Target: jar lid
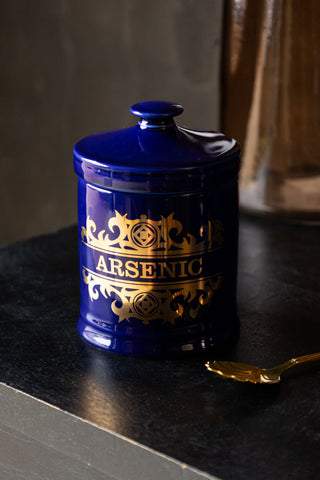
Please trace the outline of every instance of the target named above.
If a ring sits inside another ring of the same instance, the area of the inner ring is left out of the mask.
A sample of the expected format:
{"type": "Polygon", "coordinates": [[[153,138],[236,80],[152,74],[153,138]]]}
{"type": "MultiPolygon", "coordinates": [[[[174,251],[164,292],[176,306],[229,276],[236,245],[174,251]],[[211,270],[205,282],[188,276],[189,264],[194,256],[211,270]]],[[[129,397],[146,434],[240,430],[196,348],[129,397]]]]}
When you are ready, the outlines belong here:
{"type": "Polygon", "coordinates": [[[240,148],[235,140],[221,133],[213,132],[196,131],[177,126],[174,121],[174,117],[180,115],[183,111],[183,107],[175,103],[160,101],[148,101],[134,104],[130,109],[132,113],[140,118],[138,125],[123,129],[95,134],[84,138],[73,147],[75,172],[89,182],[109,189],[147,193],[187,192],[222,185],[227,181],[238,177],[240,148]]]}

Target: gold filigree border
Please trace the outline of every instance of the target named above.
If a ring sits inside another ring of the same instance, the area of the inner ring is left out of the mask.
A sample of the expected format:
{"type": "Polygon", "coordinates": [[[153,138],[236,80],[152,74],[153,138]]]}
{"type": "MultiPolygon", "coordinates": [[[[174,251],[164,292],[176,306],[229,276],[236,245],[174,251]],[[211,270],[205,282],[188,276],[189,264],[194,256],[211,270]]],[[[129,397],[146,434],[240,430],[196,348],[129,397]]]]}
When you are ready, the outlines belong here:
{"type": "Polygon", "coordinates": [[[87,216],[86,225],[81,227],[81,238],[84,244],[99,251],[135,257],[152,257],[187,256],[212,251],[222,247],[223,239],[223,227],[220,221],[216,220],[212,222],[208,221],[206,225],[202,226],[199,231],[199,239],[189,233],[182,236],[183,226],[178,220],[174,219],[174,212],[167,217],[161,216],[161,220],[149,220],[146,215],[141,215],[138,219],[131,220],[127,218],[127,214],[122,215],[115,210],[115,216],[111,217],[108,222],[108,232],[104,229],[98,232],[94,220],[87,216]]]}
{"type": "Polygon", "coordinates": [[[83,267],[83,282],[88,285],[88,290],[91,301],[99,300],[100,294],[107,299],[113,299],[111,305],[112,312],[119,317],[119,323],[125,320],[129,322],[133,319],[137,319],[141,320],[143,324],[147,325],[154,320],[159,319],[166,323],[174,325],[177,319],[185,315],[189,318],[196,318],[200,309],[210,304],[214,293],[221,287],[222,281],[222,273],[218,273],[214,276],[186,282],[179,286],[174,283],[168,283],[159,285],[131,282],[123,282],[107,278],[93,272],[85,267],[83,267]]]}

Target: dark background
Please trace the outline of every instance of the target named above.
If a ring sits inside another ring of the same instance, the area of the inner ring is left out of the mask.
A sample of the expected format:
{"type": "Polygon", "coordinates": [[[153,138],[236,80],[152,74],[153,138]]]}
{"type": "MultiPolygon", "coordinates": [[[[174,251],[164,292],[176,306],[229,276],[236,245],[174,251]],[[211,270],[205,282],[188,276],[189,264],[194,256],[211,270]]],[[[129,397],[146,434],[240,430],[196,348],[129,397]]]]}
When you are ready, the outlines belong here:
{"type": "Polygon", "coordinates": [[[130,125],[136,121],[129,112],[129,107],[138,100],[163,99],[183,103],[186,113],[179,119],[180,124],[199,129],[217,129],[219,125],[219,74],[223,0],[163,0],[159,2],[146,0],[12,0],[0,2],[0,200],[1,216],[0,245],[56,229],[76,222],[77,199],[76,194],[76,177],[73,172],[72,159],[73,144],[82,137],[97,131],[120,128],[130,125]]]}

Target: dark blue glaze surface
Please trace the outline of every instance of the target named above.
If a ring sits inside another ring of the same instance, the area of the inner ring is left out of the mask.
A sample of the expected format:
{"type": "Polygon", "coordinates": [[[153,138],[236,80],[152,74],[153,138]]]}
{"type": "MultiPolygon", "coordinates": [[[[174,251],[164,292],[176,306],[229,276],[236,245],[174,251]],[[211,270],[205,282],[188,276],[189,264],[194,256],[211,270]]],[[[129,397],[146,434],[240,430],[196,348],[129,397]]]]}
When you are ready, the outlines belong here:
{"type": "Polygon", "coordinates": [[[97,166],[104,170],[110,170],[125,173],[159,173],[194,170],[204,167],[218,169],[222,163],[234,162],[234,157],[239,155],[239,146],[234,139],[217,132],[208,132],[196,131],[176,126],[172,118],[182,113],[183,109],[180,105],[167,102],[154,102],[142,102],[131,107],[131,113],[141,117],[139,125],[120,130],[98,133],[84,138],[77,143],[74,148],[74,158],[80,162],[85,162],[90,165],[97,166]]]}
{"type": "Polygon", "coordinates": [[[180,105],[175,103],[162,101],[145,101],[136,104],[131,107],[130,110],[132,114],[145,119],[158,119],[169,118],[180,115],[183,111],[183,107],[180,105]]]}
{"type": "Polygon", "coordinates": [[[164,102],[146,102],[132,107],[132,111],[142,117],[143,124],[123,130],[93,135],[78,142],[74,149],[74,166],[79,178],[79,235],[81,302],[78,328],[84,339],[101,348],[128,355],[158,356],[196,352],[222,348],[236,339],[239,325],[236,310],[236,290],[238,223],[238,194],[239,146],[234,140],[219,133],[207,132],[196,132],[175,126],[171,117],[180,113],[182,107],[164,102]]]}
{"type": "Polygon", "coordinates": [[[101,169],[115,171],[135,173],[140,172],[144,174],[148,173],[158,173],[193,170],[202,167],[218,169],[220,165],[234,160],[234,156],[239,154],[239,147],[235,140],[216,132],[206,132],[194,131],[184,128],[175,126],[165,129],[143,129],[139,126],[134,126],[126,129],[94,134],[79,141],[74,148],[74,156],[78,161],[82,161],[95,166],[99,165],[101,169]]]}

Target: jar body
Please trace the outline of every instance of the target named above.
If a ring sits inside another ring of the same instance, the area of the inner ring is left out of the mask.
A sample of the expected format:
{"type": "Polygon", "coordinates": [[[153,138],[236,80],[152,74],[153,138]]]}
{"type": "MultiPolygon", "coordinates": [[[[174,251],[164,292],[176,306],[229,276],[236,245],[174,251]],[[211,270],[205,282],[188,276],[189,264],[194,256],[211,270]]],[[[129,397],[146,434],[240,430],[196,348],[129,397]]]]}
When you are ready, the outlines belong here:
{"type": "Polygon", "coordinates": [[[90,343],[106,350],[127,355],[144,356],[165,356],[220,349],[233,342],[238,336],[239,323],[236,311],[237,252],[238,248],[238,184],[236,179],[216,188],[190,193],[178,193],[126,192],[106,189],[88,182],[79,175],[78,185],[79,239],[81,301],[78,329],[81,336],[90,343]]]}

